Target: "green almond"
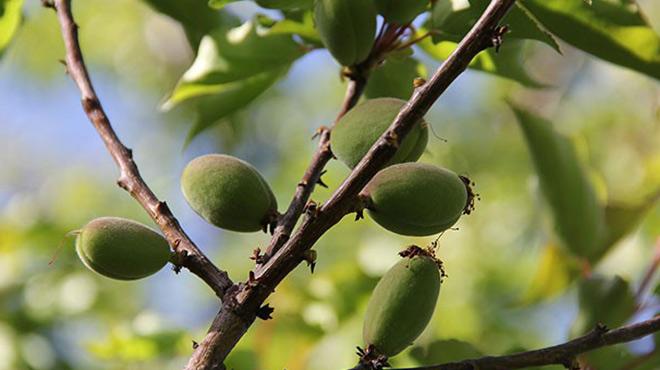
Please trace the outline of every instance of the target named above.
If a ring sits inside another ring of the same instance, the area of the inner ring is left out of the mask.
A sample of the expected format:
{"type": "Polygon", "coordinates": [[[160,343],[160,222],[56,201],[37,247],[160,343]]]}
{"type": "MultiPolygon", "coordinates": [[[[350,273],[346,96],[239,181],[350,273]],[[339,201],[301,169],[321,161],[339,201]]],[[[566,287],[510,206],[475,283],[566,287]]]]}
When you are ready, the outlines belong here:
{"type": "Polygon", "coordinates": [[[142,278],[153,274],[160,270],[169,260],[171,253],[168,243],[163,236],[147,226],[131,220],[117,217],[102,217],[93,220],[84,226],[77,235],[76,246],[77,253],[82,261],[89,269],[107,277],[120,280],[133,280],[142,278]]]}

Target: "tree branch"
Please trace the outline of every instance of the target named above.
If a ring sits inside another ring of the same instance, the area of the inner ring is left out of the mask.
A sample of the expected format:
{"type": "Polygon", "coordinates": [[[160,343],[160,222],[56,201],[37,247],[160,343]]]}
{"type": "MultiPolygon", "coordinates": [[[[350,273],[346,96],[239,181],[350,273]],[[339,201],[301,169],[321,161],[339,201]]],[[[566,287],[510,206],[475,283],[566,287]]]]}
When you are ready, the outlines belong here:
{"type": "Polygon", "coordinates": [[[660,314],[653,318],[642,322],[609,330],[603,326],[598,326],[586,335],[562,344],[531,351],[524,352],[503,356],[490,356],[443,364],[411,368],[393,369],[394,370],[501,370],[521,369],[529,367],[550,365],[554,364],[568,366],[573,363],[578,355],[600,348],[617,344],[629,342],[660,331],[660,314]]]}
{"type": "Polygon", "coordinates": [[[302,179],[298,184],[293,198],[285,214],[281,217],[275,230],[274,234],[263,258],[264,262],[270,259],[289,238],[307,203],[316,185],[320,180],[324,167],[333,156],[330,146],[330,134],[331,130],[341,117],[347,113],[352,107],[356,105],[365,88],[367,82],[366,78],[356,77],[357,78],[350,77],[345,96],[339,112],[331,128],[321,127],[317,133],[319,137],[319,142],[318,147],[302,179]]]}
{"type": "Polygon", "coordinates": [[[255,319],[257,311],[286,275],[292,271],[303,259],[305,254],[323,234],[349,212],[358,194],[371,178],[392,158],[399,144],[416,123],[425,115],[432,105],[447,88],[468,66],[471,60],[485,48],[493,46],[493,37],[499,22],[514,4],[516,0],[493,0],[478,21],[449,57],[435,73],[429,82],[417,89],[411,99],[402,109],[390,127],[380,138],[326,203],[306,218],[298,229],[270,259],[253,272],[249,281],[241,284],[230,294],[231,299],[227,301],[214,321],[206,337],[196,350],[186,368],[187,370],[222,369],[222,362],[255,319]]]}
{"type": "Polygon", "coordinates": [[[183,230],[165,202],[159,200],[142,178],[132,156],[132,151],[121,142],[111,125],[109,120],[94,89],[85,64],[78,40],[78,27],[73,18],[70,0],[55,0],[44,4],[55,9],[60,25],[66,51],[66,63],[67,71],[81,92],[81,100],[83,108],[89,119],[96,129],[120,171],[120,175],[117,184],[128,192],[138,201],[161,230],[171,246],[179,257],[180,265],[185,267],[198,276],[210,286],[218,297],[222,298],[227,289],[233,285],[226,272],[219,269],[203,254],[183,230]]]}

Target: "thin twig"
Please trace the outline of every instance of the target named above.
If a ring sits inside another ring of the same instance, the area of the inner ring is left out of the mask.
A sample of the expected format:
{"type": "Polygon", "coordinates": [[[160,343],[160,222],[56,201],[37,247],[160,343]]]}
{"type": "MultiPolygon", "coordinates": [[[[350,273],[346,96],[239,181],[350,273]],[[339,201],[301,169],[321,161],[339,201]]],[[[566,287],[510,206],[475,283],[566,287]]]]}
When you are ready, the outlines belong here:
{"type": "Polygon", "coordinates": [[[318,134],[319,138],[319,143],[310,163],[297,187],[293,198],[287,210],[280,219],[276,227],[272,238],[262,260],[265,262],[273,256],[289,238],[307,203],[315,187],[319,182],[325,166],[333,156],[330,146],[330,134],[331,130],[340,118],[348,112],[352,107],[356,105],[366,85],[366,78],[351,78],[348,84],[346,93],[341,108],[331,128],[321,127],[318,134]]]}
{"type": "Polygon", "coordinates": [[[351,209],[358,194],[371,178],[391,159],[400,143],[412,128],[427,112],[433,104],[448,87],[468,66],[471,60],[485,48],[492,46],[492,36],[500,21],[514,4],[516,0],[493,0],[479,20],[428,82],[417,89],[410,100],[402,109],[390,127],[379,139],[327,202],[306,218],[288,241],[263,265],[254,273],[254,279],[248,284],[241,284],[232,295],[231,304],[226,304],[214,321],[206,337],[196,350],[186,368],[187,370],[220,369],[225,358],[255,320],[257,311],[277,286],[303,259],[305,254],[325,232],[333,226],[351,209]]]}
{"type": "Polygon", "coordinates": [[[120,175],[117,183],[139,202],[162,231],[172,248],[178,253],[180,265],[187,268],[207,283],[214,291],[217,296],[222,298],[227,289],[233,285],[227,274],[214,265],[198,248],[183,230],[165,202],[159,200],[142,178],[130,150],[120,141],[109,120],[94,89],[85,64],[78,40],[78,27],[73,18],[70,0],[56,0],[52,3],[48,2],[48,6],[54,8],[58,17],[66,51],[66,65],[67,71],[81,92],[81,99],[83,108],[89,119],[96,129],[120,171],[120,175]]]}
{"type": "Polygon", "coordinates": [[[489,356],[442,364],[410,368],[392,369],[396,370],[506,370],[557,364],[566,366],[574,362],[578,355],[604,347],[629,342],[660,331],[660,314],[653,318],[645,321],[611,330],[600,325],[585,335],[562,344],[535,350],[502,356],[489,356]]]}

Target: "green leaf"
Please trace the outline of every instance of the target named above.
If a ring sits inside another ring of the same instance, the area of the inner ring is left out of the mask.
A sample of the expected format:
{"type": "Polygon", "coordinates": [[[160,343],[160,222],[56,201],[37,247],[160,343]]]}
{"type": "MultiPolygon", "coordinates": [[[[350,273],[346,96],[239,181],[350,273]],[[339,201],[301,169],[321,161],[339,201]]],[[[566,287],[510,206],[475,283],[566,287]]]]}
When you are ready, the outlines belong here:
{"type": "Polygon", "coordinates": [[[238,0],[208,0],[208,6],[214,9],[221,9],[226,5],[233,2],[240,1],[238,0]]]}
{"type": "Polygon", "coordinates": [[[188,136],[188,141],[205,129],[243,108],[260,95],[286,73],[293,62],[306,51],[287,34],[271,34],[267,28],[261,27],[256,21],[249,21],[237,27],[218,29],[201,40],[197,56],[191,67],[186,71],[172,93],[162,107],[165,111],[189,100],[197,113],[197,119],[188,136]]]}
{"type": "Polygon", "coordinates": [[[602,243],[602,249],[607,250],[618,242],[622,238],[632,231],[641,221],[645,215],[652,207],[660,196],[660,192],[650,196],[642,202],[636,204],[608,203],[605,208],[605,214],[606,234],[602,243]]]}
{"type": "Polygon", "coordinates": [[[186,144],[205,129],[209,127],[246,106],[262,94],[288,71],[288,66],[280,69],[266,71],[241,80],[213,85],[197,86],[189,85],[178,93],[197,96],[191,102],[195,107],[197,114],[197,119],[187,138],[186,144]],[[187,88],[195,90],[192,94],[187,91],[187,88]]]}
{"type": "Polygon", "coordinates": [[[522,303],[526,305],[536,303],[545,299],[552,298],[565,291],[575,277],[579,276],[580,267],[577,261],[556,245],[550,243],[544,247],[540,257],[535,275],[532,278],[528,289],[522,299],[522,303]]]}
{"type": "Polygon", "coordinates": [[[627,349],[625,345],[615,345],[617,346],[612,346],[601,348],[591,352],[584,354],[584,360],[589,364],[589,368],[598,369],[617,369],[624,368],[624,365],[631,363],[636,358],[627,349]]]}
{"type": "Polygon", "coordinates": [[[641,72],[660,80],[660,38],[651,27],[635,2],[624,0],[593,0],[591,6],[582,1],[568,0],[522,0],[521,4],[527,9],[551,32],[568,43],[584,51],[604,60],[641,72]]]}
{"type": "Polygon", "coordinates": [[[424,66],[420,62],[409,56],[401,57],[394,55],[386,59],[383,64],[372,71],[365,90],[365,96],[370,99],[381,97],[393,97],[408,100],[414,91],[413,80],[418,77],[425,77],[426,73],[424,66]]]}
{"type": "Polygon", "coordinates": [[[427,345],[414,346],[410,351],[410,356],[419,363],[423,365],[428,365],[444,363],[463,360],[482,356],[482,353],[471,344],[463,341],[452,339],[447,340],[437,340],[427,345]]]}
{"type": "Polygon", "coordinates": [[[554,130],[551,123],[518,107],[511,105],[526,140],[539,180],[541,189],[553,213],[555,227],[559,236],[570,251],[576,255],[587,259],[592,263],[598,260],[603,254],[601,242],[605,233],[605,227],[603,207],[599,203],[593,185],[579,160],[573,143],[567,138],[554,130]]]}
{"type": "MultiPolygon", "coordinates": [[[[523,67],[522,55],[522,48],[523,44],[520,42],[509,42],[502,45],[499,54],[492,49],[485,50],[478,54],[470,63],[469,68],[509,79],[528,87],[539,88],[546,86],[532,78],[523,67]]],[[[437,60],[443,61],[455,50],[457,43],[450,41],[443,41],[435,44],[427,38],[417,44],[422,50],[431,57],[437,60]]]]}
{"type": "MultiPolygon", "coordinates": [[[[453,10],[451,6],[452,1],[438,1],[434,7],[431,18],[432,29],[435,33],[433,37],[435,42],[446,41],[458,42],[470,29],[485,10],[490,2],[489,0],[469,0],[469,7],[457,10],[453,10]]],[[[507,39],[529,39],[539,41],[548,45],[559,52],[560,48],[556,41],[550,33],[546,31],[526,9],[518,4],[515,5],[501,22],[509,27],[509,31],[506,36],[507,39]]]]}
{"type": "Polygon", "coordinates": [[[628,282],[619,276],[607,277],[600,275],[593,275],[580,281],[578,287],[578,298],[580,311],[576,322],[573,328],[574,333],[578,335],[582,334],[594,328],[596,324],[601,323],[611,328],[620,326],[626,322],[635,311],[636,303],[634,295],[628,282]]]}
{"type": "Polygon", "coordinates": [[[271,9],[287,10],[294,9],[308,9],[313,6],[314,0],[254,0],[260,7],[271,9]]]}
{"type": "Polygon", "coordinates": [[[199,95],[208,94],[204,86],[222,84],[243,79],[272,70],[280,69],[289,65],[304,53],[303,48],[291,39],[290,35],[276,34],[271,34],[253,21],[249,21],[240,26],[229,29],[220,29],[205,37],[201,40],[197,56],[191,67],[185,72],[170,98],[165,104],[166,109],[183,100],[199,95]]]}
{"type": "Polygon", "coordinates": [[[322,47],[322,42],[318,33],[314,26],[313,17],[311,12],[306,12],[302,15],[301,20],[291,19],[287,18],[276,22],[269,28],[269,34],[298,35],[305,41],[319,47],[322,47]]]}
{"type": "Polygon", "coordinates": [[[2,55],[16,33],[21,23],[22,17],[22,11],[23,0],[0,0],[0,56],[2,55]]]}
{"type": "Polygon", "coordinates": [[[207,0],[189,0],[185,1],[177,0],[143,0],[154,9],[172,18],[180,23],[184,29],[191,45],[196,48],[201,38],[212,30],[224,24],[234,24],[238,22],[237,18],[228,14],[229,13],[213,11],[207,4],[207,0]]]}

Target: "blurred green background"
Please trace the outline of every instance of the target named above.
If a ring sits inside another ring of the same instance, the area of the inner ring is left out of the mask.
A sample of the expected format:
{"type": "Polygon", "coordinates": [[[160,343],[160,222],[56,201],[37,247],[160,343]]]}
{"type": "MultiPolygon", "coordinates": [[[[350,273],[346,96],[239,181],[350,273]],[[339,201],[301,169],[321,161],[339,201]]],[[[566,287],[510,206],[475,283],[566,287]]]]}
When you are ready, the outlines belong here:
{"type": "MultiPolygon", "coordinates": [[[[657,80],[602,62],[562,43],[563,56],[540,44],[527,49],[525,66],[533,77],[553,87],[537,90],[523,88],[514,82],[473,71],[464,73],[426,116],[435,133],[421,161],[445,166],[474,180],[480,197],[476,211],[440,237],[438,253],[448,272],[433,321],[417,343],[422,346],[392,359],[393,366],[415,365],[435,339],[454,339],[471,343],[479,352],[492,354],[553,344],[568,339],[579,311],[575,291],[561,257],[548,263],[548,248],[557,244],[548,210],[538,192],[536,176],[521,132],[504,100],[509,98],[552,120],[560,131],[573,138],[580,156],[591,168],[601,199],[637,202],[660,187],[660,86],[657,80]]],[[[192,351],[192,340],[200,342],[219,306],[211,291],[191,273],[166,270],[139,282],[117,282],[92,274],[77,260],[69,233],[97,216],[122,216],[152,224],[140,206],[115,184],[118,171],[79,106],[79,95],[58,61],[64,54],[55,15],[35,1],[26,3],[24,23],[0,64],[0,369],[174,369],[182,367],[192,351]],[[52,265],[47,264],[61,245],[59,256],[52,265]]],[[[195,55],[179,25],[136,0],[74,1],[83,47],[96,88],[122,140],[131,147],[145,180],[170,207],[197,244],[236,281],[245,279],[254,262],[248,259],[253,248],[267,244],[268,235],[224,232],[203,222],[186,204],[179,189],[179,174],[189,159],[210,152],[230,153],[254,164],[272,184],[282,211],[288,202],[316,144],[309,140],[317,127],[331,122],[339,108],[345,85],[339,78],[339,68],[326,51],[313,51],[296,62],[286,77],[245,110],[196,137],[188,146],[183,145],[194,116],[184,108],[164,113],[158,108],[195,55]]],[[[397,252],[410,244],[428,245],[434,238],[408,238],[385,231],[369,219],[355,222],[348,216],[317,243],[319,258],[314,275],[301,266],[283,283],[269,301],[275,309],[274,320],[256,322],[227,361],[231,369],[342,369],[355,364],[354,347],[361,344],[362,316],[371,290],[381,275],[397,260],[397,252]]],[[[651,260],[660,231],[660,206],[654,205],[634,231],[616,245],[594,269],[608,276],[619,274],[636,288],[651,260]]],[[[349,172],[342,163],[332,161],[324,178],[330,189],[317,188],[312,199],[322,202],[349,172]]],[[[660,29],[660,3],[653,0],[640,1],[657,33],[660,29]]],[[[250,2],[231,4],[228,9],[246,19],[259,9],[250,2]]],[[[654,343],[643,340],[628,347],[634,354],[652,351],[654,343]]],[[[456,341],[437,346],[458,356],[466,349],[456,341]]],[[[659,299],[647,296],[651,309],[639,312],[638,318],[651,314],[659,299]]],[[[420,56],[430,72],[439,64],[420,56]]]]}

